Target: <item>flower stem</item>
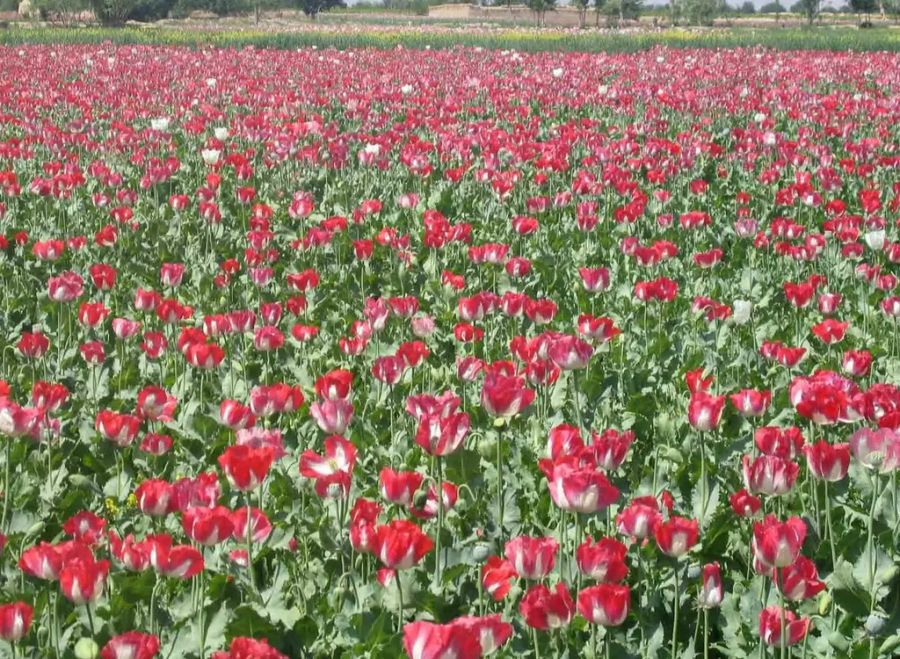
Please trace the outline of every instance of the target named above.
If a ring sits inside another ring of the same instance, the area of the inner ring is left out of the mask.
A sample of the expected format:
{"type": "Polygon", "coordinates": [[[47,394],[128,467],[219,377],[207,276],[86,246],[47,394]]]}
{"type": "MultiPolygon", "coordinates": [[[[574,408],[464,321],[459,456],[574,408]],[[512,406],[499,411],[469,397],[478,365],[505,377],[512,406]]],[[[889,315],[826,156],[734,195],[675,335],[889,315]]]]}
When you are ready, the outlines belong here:
{"type": "MultiPolygon", "coordinates": [[[[873,473],[871,476],[872,482],[872,501],[869,513],[868,523],[867,546],[869,561],[868,569],[869,573],[869,585],[871,597],[870,602],[870,611],[869,613],[870,619],[874,611],[877,601],[876,575],[875,562],[876,562],[874,540],[874,521],[876,505],[879,497],[879,491],[880,481],[877,474],[873,473]]],[[[869,641],[869,655],[870,659],[874,658],[875,654],[875,636],[870,634],[869,641]]]]}
{"type": "Polygon", "coordinates": [[[254,595],[258,595],[258,588],[256,582],[256,578],[254,570],[253,561],[252,532],[253,524],[252,519],[251,496],[250,492],[246,492],[247,523],[246,533],[247,553],[247,567],[254,595]]]}
{"type": "Polygon", "coordinates": [[[671,659],[676,659],[677,653],[677,636],[679,616],[680,594],[679,567],[676,563],[674,570],[674,592],[673,621],[671,647],[671,659]]]}
{"type": "Polygon", "coordinates": [[[54,588],[51,599],[51,610],[52,628],[51,632],[53,637],[52,641],[56,657],[60,656],[59,642],[60,636],[58,602],[58,593],[54,588]]]}
{"type": "Polygon", "coordinates": [[[154,584],[151,590],[151,594],[149,604],[148,615],[149,619],[148,623],[148,627],[150,634],[155,634],[155,601],[159,580],[155,570],[154,572],[154,584]]]}
{"type": "Polygon", "coordinates": [[[8,512],[8,507],[10,496],[9,488],[10,478],[10,457],[12,440],[8,438],[5,442],[4,474],[3,489],[2,497],[3,495],[2,521],[0,524],[0,530],[6,531],[6,523],[8,512]]]}
{"type": "Polygon", "coordinates": [[[198,585],[199,595],[197,605],[198,631],[199,633],[199,655],[200,659],[204,659],[205,655],[206,637],[206,626],[204,618],[205,592],[204,573],[202,570],[198,576],[198,585]]]}
{"type": "Polygon", "coordinates": [[[442,590],[442,555],[441,538],[443,527],[444,518],[443,501],[443,477],[441,456],[435,456],[437,472],[437,489],[436,493],[437,505],[437,528],[435,542],[435,573],[434,577],[435,583],[440,590],[442,590]]]}
{"type": "Polygon", "coordinates": [[[701,499],[700,520],[701,529],[704,526],[706,513],[708,494],[707,495],[706,467],[705,434],[701,432],[700,437],[701,474],[700,479],[700,495],[701,499]]]}
{"type": "Polygon", "coordinates": [[[777,582],[779,568],[776,567],[773,574],[776,581],[776,587],[779,593],[780,607],[780,655],[781,659],[785,659],[787,648],[787,631],[786,614],[783,580],[783,573],[782,576],[782,583],[780,587],[777,582]]]}
{"type": "Polygon", "coordinates": [[[708,659],[709,653],[709,609],[704,607],[703,612],[703,655],[704,659],[708,659]]]}
{"type": "Polygon", "coordinates": [[[397,584],[398,596],[398,613],[397,632],[401,634],[403,626],[403,613],[404,607],[402,586],[399,572],[395,574],[395,579],[397,584]]]}
{"type": "Polygon", "coordinates": [[[828,535],[832,560],[832,570],[836,569],[837,562],[833,528],[832,521],[831,504],[828,489],[828,482],[824,481],[825,506],[827,531],[828,535]]]}
{"type": "Polygon", "coordinates": [[[574,407],[579,430],[583,431],[585,429],[583,423],[581,409],[579,403],[579,385],[578,370],[574,369],[572,372],[572,402],[574,407]]]}
{"type": "Polygon", "coordinates": [[[97,637],[96,636],[95,628],[92,614],[90,602],[86,602],[86,611],[88,619],[91,636],[93,638],[97,637]]]}
{"type": "MultiPolygon", "coordinates": [[[[582,522],[580,514],[577,511],[573,513],[575,517],[575,534],[571,556],[577,556],[577,549],[580,543],[582,534],[582,522]]],[[[581,571],[578,567],[576,558],[575,570],[577,575],[577,591],[580,592],[582,584],[582,575],[581,571]]]]}
{"type": "Polygon", "coordinates": [[[504,492],[503,475],[502,452],[502,440],[503,434],[501,429],[498,433],[496,452],[496,466],[498,474],[498,500],[499,508],[498,531],[498,535],[501,546],[503,541],[504,535],[503,525],[504,519],[504,492]]]}

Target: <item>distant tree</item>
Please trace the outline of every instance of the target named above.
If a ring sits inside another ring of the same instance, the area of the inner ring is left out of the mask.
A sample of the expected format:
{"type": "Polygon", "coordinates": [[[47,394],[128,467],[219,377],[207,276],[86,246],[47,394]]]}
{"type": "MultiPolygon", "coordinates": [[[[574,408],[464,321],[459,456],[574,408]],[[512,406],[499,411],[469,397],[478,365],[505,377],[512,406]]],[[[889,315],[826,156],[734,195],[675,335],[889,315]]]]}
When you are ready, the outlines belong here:
{"type": "Polygon", "coordinates": [[[683,4],[686,0],[668,0],[668,4],[670,17],[670,21],[671,25],[677,25],[680,18],[683,14],[683,4]]]}
{"type": "Polygon", "coordinates": [[[685,0],[684,7],[684,14],[688,21],[697,25],[712,25],[714,20],[718,13],[718,0],[685,0]]]}
{"type": "Polygon", "coordinates": [[[866,14],[867,18],[876,10],[876,0],[849,0],[849,7],[857,14],[858,18],[860,14],[866,14]]]}
{"type": "Polygon", "coordinates": [[[606,0],[602,8],[602,12],[607,16],[607,22],[610,24],[620,24],[627,20],[637,20],[640,16],[642,8],[642,0],[606,0]]]}
{"type": "Polygon", "coordinates": [[[252,0],[252,4],[255,23],[259,25],[262,10],[267,9],[277,9],[290,7],[292,3],[292,0],[252,0]]]}
{"type": "Polygon", "coordinates": [[[599,28],[600,22],[600,18],[606,3],[606,0],[594,0],[595,14],[595,26],[599,28]]]}
{"type": "Polygon", "coordinates": [[[738,11],[742,14],[755,14],[756,12],[755,6],[751,0],[746,0],[740,7],[738,11]]]}
{"type": "Polygon", "coordinates": [[[798,0],[797,4],[792,5],[791,10],[797,13],[801,13],[805,15],[808,21],[809,25],[812,25],[820,11],[820,0],[798,0]]]}
{"type": "Polygon", "coordinates": [[[887,12],[893,16],[895,21],[900,21],[900,0],[889,0],[886,5],[887,12]]]}
{"type": "Polygon", "coordinates": [[[591,0],[573,0],[573,4],[578,12],[579,22],[579,27],[583,30],[586,26],[586,17],[587,11],[591,0]]]}
{"type": "Polygon", "coordinates": [[[780,19],[780,14],[786,11],[785,7],[777,0],[773,0],[773,1],[761,6],[759,10],[760,13],[771,14],[775,14],[776,21],[780,19]]]}
{"type": "Polygon", "coordinates": [[[528,7],[535,15],[537,25],[541,27],[545,26],[545,16],[546,12],[555,10],[555,0],[526,0],[526,4],[528,7]]]}
{"type": "Polygon", "coordinates": [[[307,16],[314,21],[319,13],[335,7],[342,7],[346,6],[344,0],[296,0],[296,4],[303,12],[307,16]]]}

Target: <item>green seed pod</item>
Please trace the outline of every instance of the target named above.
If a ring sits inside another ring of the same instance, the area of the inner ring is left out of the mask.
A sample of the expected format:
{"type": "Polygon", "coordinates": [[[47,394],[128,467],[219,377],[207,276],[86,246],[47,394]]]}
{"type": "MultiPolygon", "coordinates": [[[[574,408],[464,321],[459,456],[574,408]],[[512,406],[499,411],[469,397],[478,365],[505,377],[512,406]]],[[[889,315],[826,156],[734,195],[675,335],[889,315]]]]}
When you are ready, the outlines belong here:
{"type": "Polygon", "coordinates": [[[77,641],[74,649],[75,655],[77,659],[96,659],[99,655],[99,646],[93,639],[87,638],[82,638],[77,641]]]}

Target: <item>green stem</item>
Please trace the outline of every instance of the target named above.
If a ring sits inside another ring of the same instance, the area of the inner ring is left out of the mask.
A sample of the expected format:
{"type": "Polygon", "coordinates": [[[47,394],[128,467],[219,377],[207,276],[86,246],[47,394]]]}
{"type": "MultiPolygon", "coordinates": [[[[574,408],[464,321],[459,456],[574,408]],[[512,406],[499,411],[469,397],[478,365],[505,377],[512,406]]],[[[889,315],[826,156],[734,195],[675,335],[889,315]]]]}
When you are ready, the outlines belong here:
{"type": "MultiPolygon", "coordinates": [[[[641,606],[635,611],[640,635],[639,654],[646,657],[644,649],[645,639],[644,623],[641,606]]],[[[636,548],[638,567],[638,573],[636,577],[636,586],[640,588],[646,576],[643,565],[642,548],[638,542],[636,548]]]]}
{"type": "Polygon", "coordinates": [[[496,451],[496,466],[498,474],[498,497],[499,508],[498,535],[501,546],[504,538],[503,524],[504,520],[504,492],[503,475],[502,452],[502,442],[503,434],[501,429],[498,433],[496,451]]]}
{"type": "Polygon", "coordinates": [[[159,579],[154,570],[154,584],[151,591],[151,596],[150,598],[148,615],[149,615],[148,627],[151,634],[155,634],[155,601],[159,579]]]}
{"type": "Polygon", "coordinates": [[[704,659],[708,659],[709,653],[709,609],[704,607],[703,612],[703,655],[704,659]]]}
{"type": "Polygon", "coordinates": [[[92,614],[90,602],[86,603],[86,611],[89,623],[89,626],[92,638],[96,638],[95,628],[92,614]]]}
{"type": "MultiPolygon", "coordinates": [[[[868,569],[869,573],[870,601],[870,611],[869,616],[871,617],[874,612],[877,601],[876,574],[875,564],[874,527],[874,521],[876,505],[879,497],[879,491],[880,481],[877,473],[872,473],[871,477],[872,481],[872,501],[869,513],[868,523],[867,546],[869,561],[868,569]]],[[[870,659],[874,658],[875,654],[875,636],[870,634],[869,643],[869,655],[870,659]]]]}
{"type": "MultiPolygon", "coordinates": [[[[766,592],[766,586],[767,582],[766,577],[761,575],[760,578],[760,589],[759,596],[761,609],[765,607],[768,596],[766,592]]],[[[763,659],[765,655],[765,645],[762,634],[760,634],[758,649],[758,658],[763,659]]]]}
{"type": "Polygon", "coordinates": [[[398,596],[398,610],[397,633],[401,633],[403,626],[403,613],[404,607],[402,587],[399,571],[395,575],[395,579],[397,584],[398,596]]]}
{"type": "Polygon", "coordinates": [[[676,563],[674,570],[674,595],[673,618],[672,636],[671,645],[671,659],[675,659],[677,655],[677,636],[679,616],[680,596],[679,567],[676,563]]]}
{"type": "Polygon", "coordinates": [[[540,653],[539,639],[538,638],[537,629],[534,627],[532,627],[532,638],[534,649],[534,655],[536,659],[540,659],[541,654],[540,653]]]}
{"type": "MultiPolygon", "coordinates": [[[[574,512],[575,520],[575,535],[573,541],[571,556],[576,556],[577,548],[579,545],[582,534],[582,522],[580,514],[576,511],[574,512]]],[[[577,560],[576,558],[577,592],[581,592],[582,580],[582,574],[577,565],[577,560]]]]}
{"type": "Polygon", "coordinates": [[[706,471],[705,433],[700,432],[700,439],[701,470],[700,485],[701,502],[700,519],[700,524],[701,528],[704,526],[708,494],[707,494],[706,471]]]}
{"type": "Polygon", "coordinates": [[[60,638],[59,617],[58,608],[58,591],[54,589],[52,596],[51,610],[52,628],[51,632],[53,636],[53,645],[56,657],[60,656],[59,640],[60,638]]]}
{"type": "Polygon", "coordinates": [[[197,605],[197,611],[199,635],[199,655],[200,659],[204,659],[205,655],[206,637],[206,626],[204,618],[205,592],[204,573],[202,570],[198,576],[198,584],[199,595],[197,605]]]}
{"type": "Polygon", "coordinates": [[[435,456],[437,471],[437,490],[436,494],[437,504],[437,528],[435,542],[435,573],[434,580],[439,590],[442,590],[442,557],[441,538],[443,527],[444,518],[443,503],[443,477],[441,456],[435,456]]]}
{"type": "Polygon", "coordinates": [[[824,481],[824,487],[826,515],[826,522],[832,561],[832,570],[836,569],[837,565],[836,552],[833,527],[832,518],[830,496],[828,490],[828,481],[824,481]]]}
{"type": "Polygon", "coordinates": [[[575,409],[576,417],[579,429],[580,430],[585,430],[582,418],[582,414],[579,402],[579,385],[578,370],[572,370],[572,383],[573,387],[572,392],[572,402],[575,409]]]}
{"type": "Polygon", "coordinates": [[[779,594],[780,608],[780,655],[781,659],[785,659],[787,648],[787,630],[786,615],[784,591],[783,576],[781,585],[777,584],[779,568],[774,568],[774,577],[776,581],[776,588],[779,594]]]}
{"type": "Polygon", "coordinates": [[[2,525],[1,523],[0,526],[5,532],[6,528],[6,523],[8,511],[8,507],[10,496],[9,490],[10,474],[10,457],[12,440],[8,438],[5,442],[4,474],[3,491],[2,525]]]}
{"type": "Polygon", "coordinates": [[[247,567],[251,584],[254,594],[258,594],[258,589],[253,564],[252,530],[253,526],[252,521],[252,509],[250,503],[250,492],[246,492],[247,523],[246,533],[247,553],[247,558],[248,562],[247,567]]]}

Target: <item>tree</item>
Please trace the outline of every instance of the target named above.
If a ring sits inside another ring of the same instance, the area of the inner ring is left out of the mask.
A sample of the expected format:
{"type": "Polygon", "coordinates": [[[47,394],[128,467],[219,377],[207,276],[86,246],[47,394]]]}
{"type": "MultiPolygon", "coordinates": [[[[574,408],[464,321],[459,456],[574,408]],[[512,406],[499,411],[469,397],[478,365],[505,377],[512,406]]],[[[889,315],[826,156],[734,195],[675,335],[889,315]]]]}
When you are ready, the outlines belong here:
{"type": "Polygon", "coordinates": [[[900,0],[889,0],[886,5],[887,12],[893,16],[895,21],[900,21],[900,0]]]}
{"type": "Polygon", "coordinates": [[[785,7],[777,0],[775,0],[760,7],[759,12],[768,14],[773,13],[775,14],[776,21],[779,20],[780,14],[786,11],[785,7]]]}
{"type": "Polygon", "coordinates": [[[849,5],[852,10],[859,16],[861,14],[866,14],[868,23],[868,17],[876,8],[876,0],[850,0],[849,5]]]}
{"type": "Polygon", "coordinates": [[[598,27],[600,26],[600,18],[604,7],[606,3],[606,0],[594,0],[595,14],[595,26],[598,27]]]}
{"type": "Polygon", "coordinates": [[[820,11],[820,0],[798,0],[798,2],[791,7],[792,11],[804,14],[807,18],[809,25],[812,25],[820,11]]]}
{"type": "Polygon", "coordinates": [[[555,0],[526,0],[526,6],[534,12],[538,26],[543,27],[546,12],[551,11],[555,9],[555,0]]]}
{"type": "Polygon", "coordinates": [[[738,11],[742,14],[747,14],[749,15],[757,13],[755,7],[751,0],[746,0],[740,7],[738,11]]]}
{"type": "Polygon", "coordinates": [[[715,18],[718,12],[718,4],[717,0],[686,0],[684,4],[684,13],[687,19],[692,23],[698,25],[712,25],[715,18]]]}
{"type": "Polygon", "coordinates": [[[642,7],[642,0],[609,0],[605,5],[605,13],[620,24],[626,20],[638,20],[642,7]]]}
{"type": "Polygon", "coordinates": [[[314,21],[320,12],[336,7],[342,7],[346,6],[344,0],[296,0],[297,4],[304,14],[314,21]]]}
{"type": "Polygon", "coordinates": [[[670,21],[671,25],[677,25],[680,17],[682,13],[682,9],[681,4],[684,0],[669,0],[670,21]]]}
{"type": "Polygon", "coordinates": [[[586,26],[586,15],[590,1],[591,0],[574,0],[573,3],[578,12],[579,22],[579,27],[583,30],[586,26]]]}

